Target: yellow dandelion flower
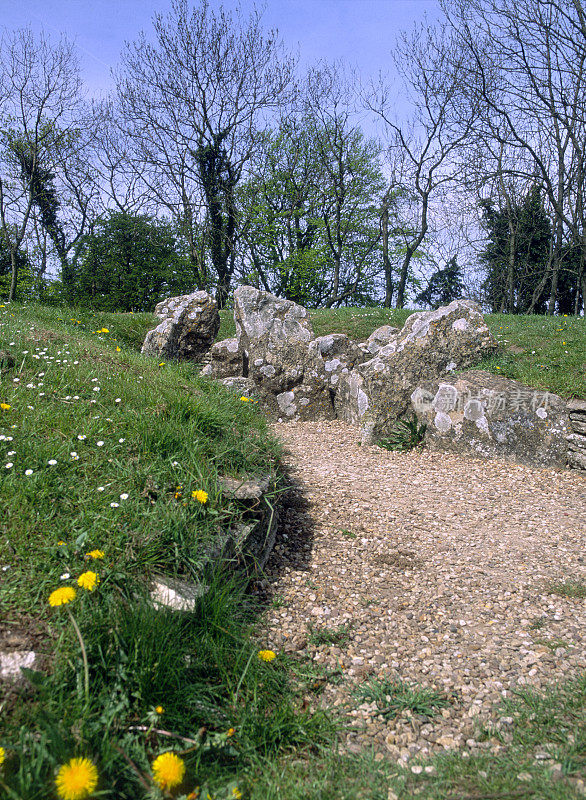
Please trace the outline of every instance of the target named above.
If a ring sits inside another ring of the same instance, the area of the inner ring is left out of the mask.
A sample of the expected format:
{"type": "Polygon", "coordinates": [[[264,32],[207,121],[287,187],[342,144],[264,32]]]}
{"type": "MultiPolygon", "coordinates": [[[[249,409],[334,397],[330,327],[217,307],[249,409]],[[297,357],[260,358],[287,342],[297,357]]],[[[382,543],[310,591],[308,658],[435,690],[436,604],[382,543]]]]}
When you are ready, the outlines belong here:
{"type": "Polygon", "coordinates": [[[198,501],[199,503],[204,504],[208,501],[208,495],[205,491],[201,490],[192,491],[192,498],[198,501]]]}
{"type": "Polygon", "coordinates": [[[116,352],[121,352],[121,349],[118,345],[116,348],[116,352]]]}
{"type": "Polygon", "coordinates": [[[271,650],[261,650],[258,654],[259,659],[265,662],[270,662],[276,658],[276,653],[271,650]]]}
{"type": "Polygon", "coordinates": [[[232,791],[232,796],[237,800],[241,800],[242,796],[242,792],[236,787],[234,787],[232,791]]]}
{"type": "Polygon", "coordinates": [[[160,361],[159,366],[164,366],[165,364],[165,362],[161,362],[160,361]]]}
{"type": "Polygon", "coordinates": [[[158,705],[155,709],[156,713],[159,714],[163,714],[164,712],[164,708],[162,705],[158,705]]]}
{"type": "Polygon", "coordinates": [[[66,546],[66,542],[62,540],[61,540],[56,544],[59,546],[66,546]]]}
{"type": "Polygon", "coordinates": [[[67,587],[60,587],[52,592],[49,597],[49,604],[53,607],[55,607],[67,604],[75,598],[76,594],[76,590],[72,587],[65,586],[67,587]]]}
{"type": "Polygon", "coordinates": [[[0,767],[2,766],[5,760],[6,754],[5,749],[2,747],[0,747],[0,767]]]}
{"type": "Polygon", "coordinates": [[[79,586],[89,591],[94,591],[94,590],[99,582],[99,577],[95,572],[91,571],[87,571],[78,577],[77,582],[79,586]]]}
{"type": "Polygon", "coordinates": [[[183,760],[173,752],[165,752],[157,757],[152,765],[153,777],[156,784],[162,789],[172,789],[180,785],[183,780],[185,773],[185,764],[183,760]]]}
{"type": "Polygon", "coordinates": [[[245,397],[246,396],[241,396],[240,399],[243,402],[251,402],[251,398],[245,397]]]}
{"type": "Polygon", "coordinates": [[[3,402],[1,403],[0,404],[0,409],[4,410],[8,410],[12,407],[8,404],[3,402]]]}
{"type": "Polygon", "coordinates": [[[58,796],[63,800],[82,800],[90,796],[96,788],[98,781],[98,774],[96,766],[88,758],[73,758],[67,764],[60,766],[55,782],[58,796]]]}
{"type": "Polygon", "coordinates": [[[228,738],[232,737],[235,733],[235,729],[231,727],[232,728],[229,728],[226,735],[228,738]]]}

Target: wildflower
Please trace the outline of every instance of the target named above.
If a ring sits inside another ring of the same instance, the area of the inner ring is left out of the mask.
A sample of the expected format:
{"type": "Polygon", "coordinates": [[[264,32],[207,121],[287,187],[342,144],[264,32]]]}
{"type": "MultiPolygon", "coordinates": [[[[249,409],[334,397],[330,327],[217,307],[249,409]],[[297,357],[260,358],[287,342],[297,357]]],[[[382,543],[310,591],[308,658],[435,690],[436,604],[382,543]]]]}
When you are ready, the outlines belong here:
{"type": "Polygon", "coordinates": [[[104,552],[98,549],[94,549],[96,550],[91,551],[85,555],[94,559],[103,559],[104,557],[104,552]]]}
{"type": "Polygon", "coordinates": [[[232,796],[237,800],[241,800],[242,796],[242,792],[236,787],[235,786],[232,790],[232,796]]]}
{"type": "Polygon", "coordinates": [[[66,546],[66,542],[62,540],[61,540],[56,544],[59,546],[66,546]]]}
{"type": "Polygon", "coordinates": [[[58,796],[63,800],[82,800],[90,796],[96,788],[98,781],[98,774],[96,766],[88,758],[73,758],[66,764],[61,766],[58,771],[55,781],[58,796]]]}
{"type": "Polygon", "coordinates": [[[118,345],[116,348],[116,352],[121,352],[121,349],[118,345]]]}
{"type": "Polygon", "coordinates": [[[157,757],[152,765],[154,781],[161,789],[171,789],[181,784],[185,773],[185,764],[183,760],[173,752],[165,752],[157,757]]]}
{"type": "Polygon", "coordinates": [[[208,495],[205,491],[201,490],[196,491],[192,491],[192,498],[198,501],[199,503],[204,504],[208,501],[208,495]]]}
{"type": "Polygon", "coordinates": [[[98,447],[102,447],[104,445],[104,441],[102,440],[98,440],[96,444],[98,447]]]}
{"type": "Polygon", "coordinates": [[[8,410],[12,407],[8,404],[3,402],[1,403],[0,404],[0,409],[4,410],[8,410]]]}
{"type": "Polygon", "coordinates": [[[117,508],[119,507],[119,503],[115,502],[111,502],[110,505],[113,508],[117,508]]]}
{"type": "Polygon", "coordinates": [[[117,404],[121,403],[121,398],[116,398],[115,400],[115,404],[116,402],[117,404]]]}
{"type": "Polygon", "coordinates": [[[96,488],[98,492],[103,492],[105,488],[106,487],[100,486],[96,488]]]}
{"type": "Polygon", "coordinates": [[[52,592],[49,597],[49,604],[53,607],[55,607],[68,604],[76,597],[76,590],[72,587],[60,587],[52,592]]]}
{"type": "Polygon", "coordinates": [[[240,399],[241,401],[246,402],[251,402],[251,398],[245,397],[246,396],[241,396],[240,399]]]}
{"type": "Polygon", "coordinates": [[[99,577],[95,572],[91,571],[86,571],[79,576],[77,580],[78,585],[83,588],[89,591],[94,591],[94,590],[99,582],[99,577]]]}
{"type": "Polygon", "coordinates": [[[162,714],[164,713],[164,709],[163,706],[159,705],[155,708],[156,713],[158,714],[162,714]]]}
{"type": "Polygon", "coordinates": [[[50,459],[47,464],[53,466],[57,464],[57,460],[53,459],[50,459]]]}
{"type": "Polygon", "coordinates": [[[66,572],[60,575],[60,580],[68,580],[70,577],[70,573],[68,572],[66,572]]]}
{"type": "Polygon", "coordinates": [[[5,469],[11,469],[13,467],[13,463],[11,462],[7,462],[9,463],[5,464],[5,469]]]}
{"type": "Polygon", "coordinates": [[[164,366],[165,364],[165,362],[161,362],[160,361],[159,366],[164,366]]]}
{"type": "Polygon", "coordinates": [[[33,474],[33,470],[32,469],[28,469],[23,473],[27,476],[29,476],[33,474]]]}
{"type": "Polygon", "coordinates": [[[97,392],[101,391],[100,387],[96,387],[98,386],[94,387],[93,386],[93,391],[96,392],[97,392]]]}
{"type": "Polygon", "coordinates": [[[71,450],[70,455],[73,460],[79,460],[79,457],[76,451],[72,451],[71,450]]]}
{"type": "Polygon", "coordinates": [[[128,493],[123,493],[120,495],[120,499],[123,500],[124,500],[128,499],[129,495],[128,493]]]}
{"type": "Polygon", "coordinates": [[[119,443],[123,443],[125,442],[125,438],[121,438],[117,441],[119,441],[119,443]]]}
{"type": "Polygon", "coordinates": [[[82,441],[86,439],[86,435],[81,434],[77,436],[77,439],[80,441],[82,441]]]}
{"type": "Polygon", "coordinates": [[[0,767],[1,767],[5,760],[5,751],[3,747],[0,747],[0,767]]]}
{"type": "Polygon", "coordinates": [[[258,654],[259,659],[265,662],[270,662],[276,658],[276,653],[271,650],[261,650],[258,654]]]}
{"type": "Polygon", "coordinates": [[[229,728],[226,734],[226,735],[228,738],[232,737],[235,733],[235,729],[231,727],[232,728],[229,728]]]}

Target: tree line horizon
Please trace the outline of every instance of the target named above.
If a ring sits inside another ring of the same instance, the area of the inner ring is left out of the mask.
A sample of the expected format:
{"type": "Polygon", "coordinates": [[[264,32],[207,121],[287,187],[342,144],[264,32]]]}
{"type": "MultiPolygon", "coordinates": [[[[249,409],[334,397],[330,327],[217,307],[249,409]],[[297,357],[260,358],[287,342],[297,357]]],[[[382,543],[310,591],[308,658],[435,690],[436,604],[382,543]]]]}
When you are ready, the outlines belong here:
{"type": "Polygon", "coordinates": [[[346,64],[321,61],[303,72],[275,30],[265,30],[257,8],[247,16],[207,1],[173,0],[168,13],[153,16],[151,37],[142,33],[126,45],[114,72],[116,89],[106,101],[86,100],[76,50],[65,36],[56,42],[27,28],[4,32],[0,42],[0,298],[73,303],[111,311],[149,311],[163,298],[199,289],[211,292],[223,308],[234,286],[244,282],[310,307],[441,305],[466,294],[492,313],[583,314],[586,294],[586,5],[580,0],[440,0],[444,18],[401,34],[389,50],[401,80],[399,96],[383,75],[365,84],[346,64]],[[364,119],[380,133],[365,134],[364,119]]]}

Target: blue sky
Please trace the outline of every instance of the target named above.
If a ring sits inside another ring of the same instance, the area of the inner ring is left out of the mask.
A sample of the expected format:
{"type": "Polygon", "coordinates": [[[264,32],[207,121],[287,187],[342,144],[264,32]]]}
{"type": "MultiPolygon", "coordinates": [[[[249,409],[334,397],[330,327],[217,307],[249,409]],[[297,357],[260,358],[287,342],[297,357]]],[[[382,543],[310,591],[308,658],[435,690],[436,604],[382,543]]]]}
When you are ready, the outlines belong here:
{"type": "MultiPolygon", "coordinates": [[[[357,67],[364,79],[375,78],[380,71],[393,73],[392,52],[394,40],[401,29],[410,29],[416,21],[424,21],[425,15],[431,22],[439,16],[439,0],[266,0],[263,19],[267,27],[277,27],[288,48],[299,51],[302,63],[309,64],[321,58],[333,60],[341,58],[357,67]]],[[[170,0],[1,0],[0,25],[9,30],[30,25],[34,30],[44,29],[52,38],[64,33],[76,43],[81,60],[84,79],[90,96],[105,96],[111,87],[110,69],[117,64],[124,42],[135,38],[140,30],[149,33],[154,12],[166,13],[170,6],[170,0]]],[[[227,9],[235,6],[234,0],[226,0],[223,4],[227,9]]],[[[252,0],[241,0],[244,9],[252,5],[252,0]]],[[[211,0],[213,6],[218,0],[211,0]]]]}

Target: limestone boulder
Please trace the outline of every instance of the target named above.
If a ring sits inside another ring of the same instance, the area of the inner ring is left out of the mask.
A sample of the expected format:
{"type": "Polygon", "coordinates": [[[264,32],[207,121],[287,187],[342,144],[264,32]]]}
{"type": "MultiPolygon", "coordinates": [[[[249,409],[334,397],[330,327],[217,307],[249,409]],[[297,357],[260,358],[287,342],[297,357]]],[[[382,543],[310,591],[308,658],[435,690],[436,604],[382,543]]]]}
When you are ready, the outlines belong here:
{"type": "Polygon", "coordinates": [[[421,383],[473,365],[497,349],[497,342],[492,336],[477,305],[470,300],[458,300],[434,311],[414,313],[410,316],[397,337],[381,348],[373,358],[356,367],[349,375],[342,377],[336,401],[338,416],[353,424],[367,425],[373,437],[389,434],[397,420],[409,413],[411,394],[421,383]]]}
{"type": "Polygon", "coordinates": [[[236,338],[230,338],[214,343],[211,347],[208,356],[209,361],[202,370],[202,374],[218,379],[229,377],[237,377],[243,375],[243,355],[236,338]]]}
{"type": "Polygon", "coordinates": [[[420,384],[411,395],[412,407],[419,421],[427,425],[425,444],[429,449],[442,450],[489,459],[496,458],[532,466],[562,468],[566,467],[570,422],[565,400],[549,392],[531,389],[518,382],[480,370],[471,370],[452,377],[420,384]]]}
{"type": "Polygon", "coordinates": [[[220,319],[216,302],[209,294],[203,291],[167,299],[156,306],[155,313],[162,321],[157,327],[147,333],[142,349],[144,354],[181,360],[199,360],[210,348],[220,327],[220,319]]]}
{"type": "Polygon", "coordinates": [[[366,342],[360,344],[359,346],[367,356],[371,357],[377,354],[381,348],[393,342],[398,336],[400,332],[399,328],[388,325],[384,325],[375,330],[368,338],[366,342]]]}
{"type": "Polygon", "coordinates": [[[302,382],[308,347],[314,336],[308,310],[295,303],[249,286],[239,286],[234,293],[234,316],[239,347],[243,355],[243,375],[251,378],[265,391],[275,395],[291,389],[302,382]]]}

